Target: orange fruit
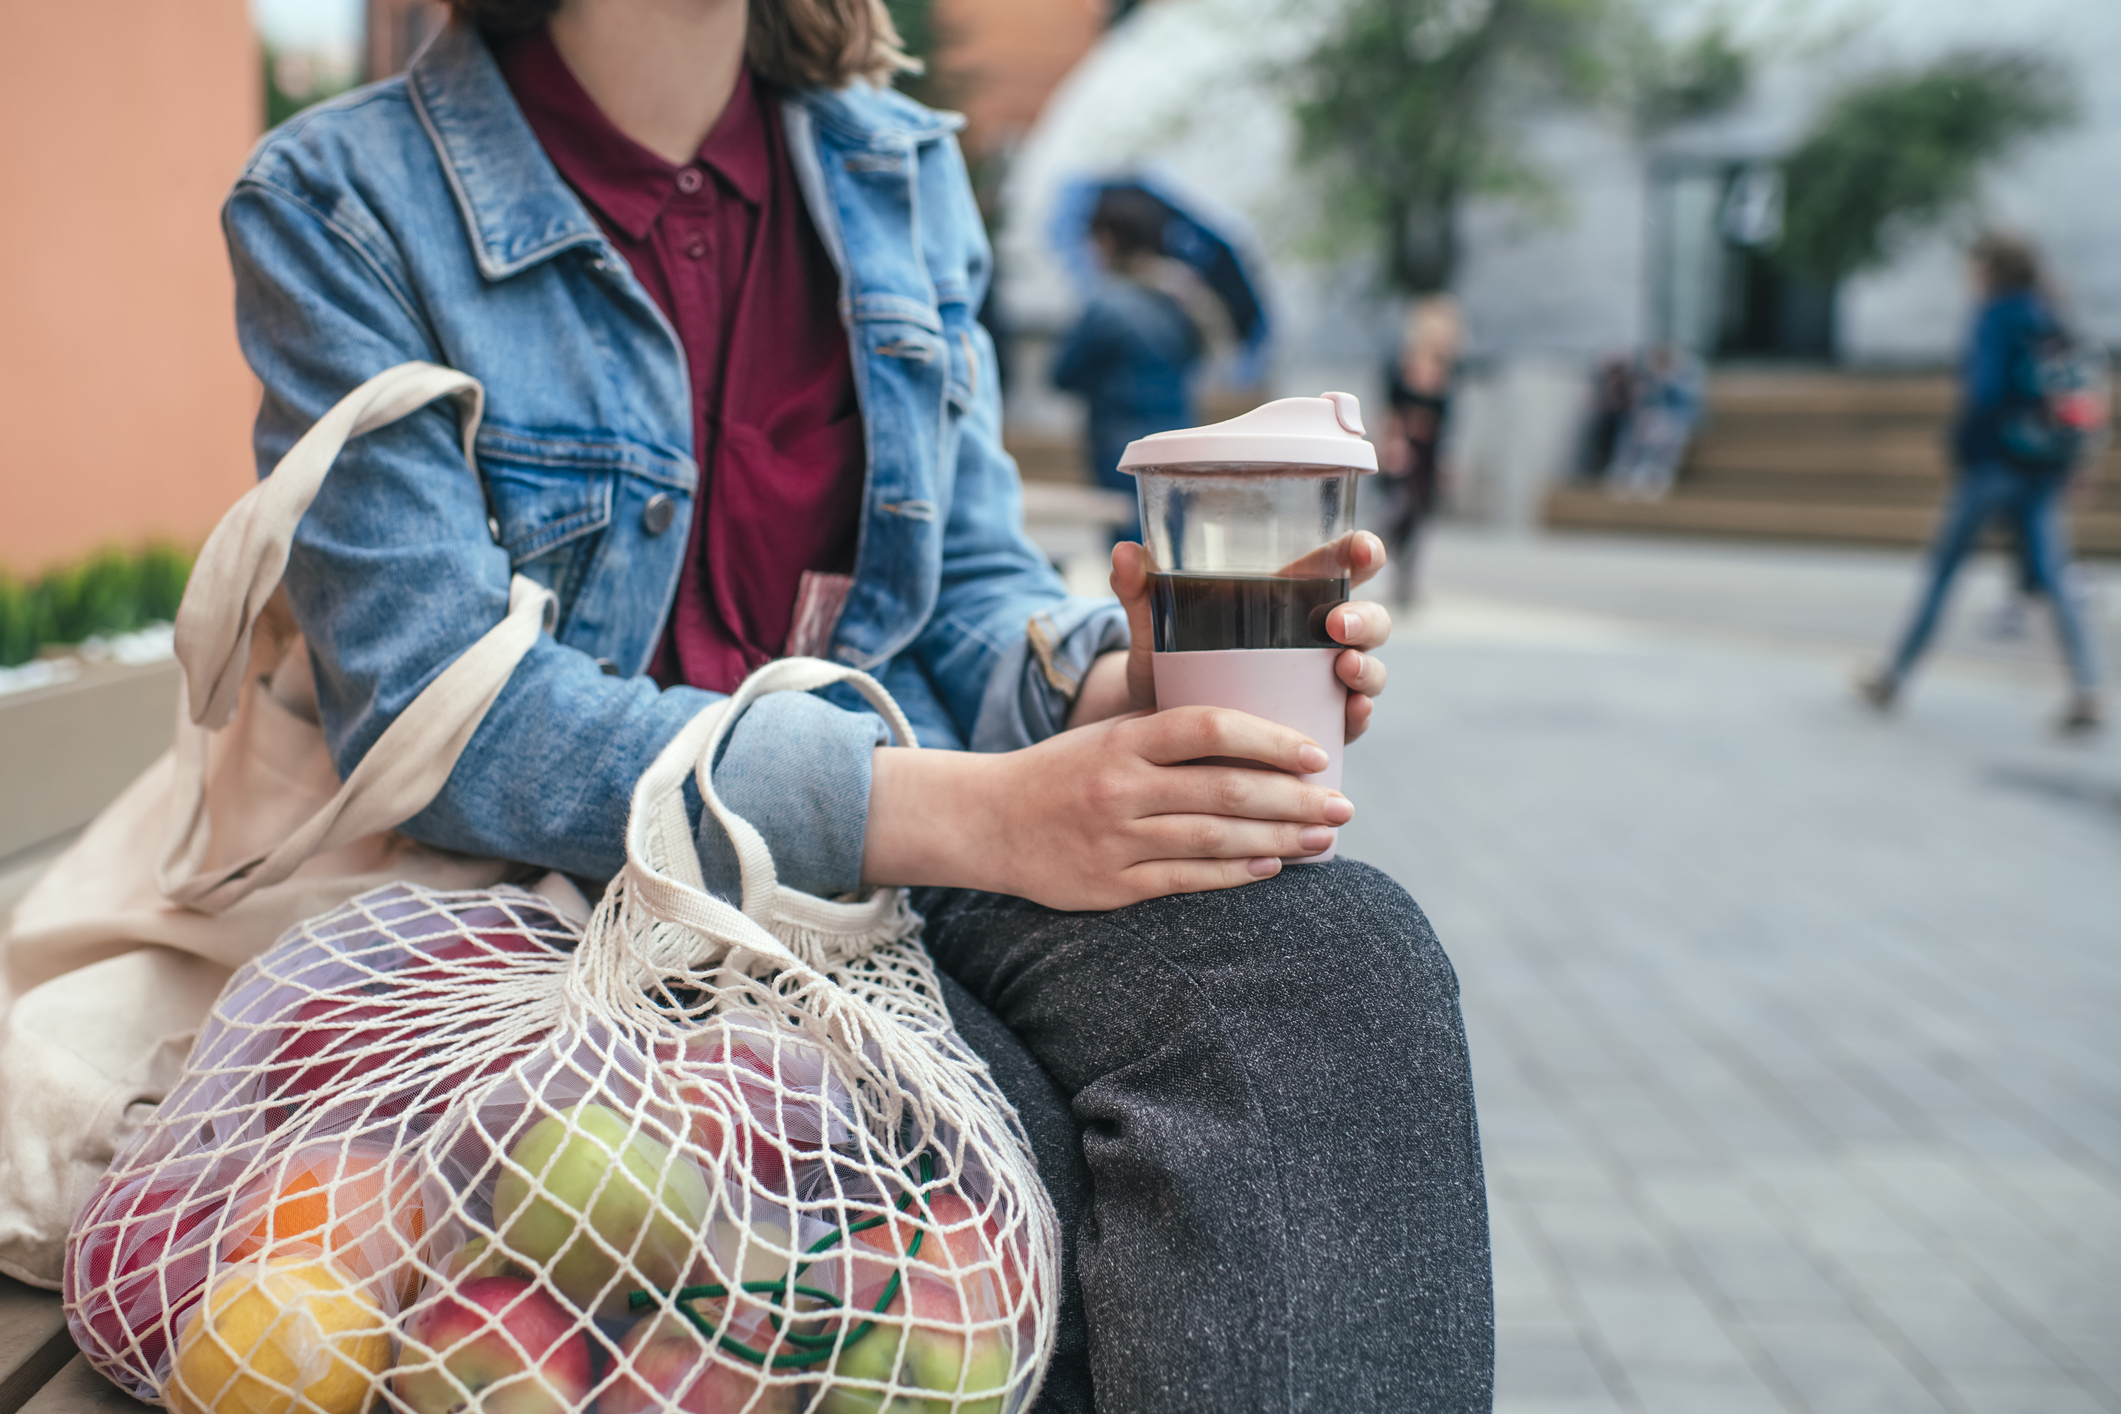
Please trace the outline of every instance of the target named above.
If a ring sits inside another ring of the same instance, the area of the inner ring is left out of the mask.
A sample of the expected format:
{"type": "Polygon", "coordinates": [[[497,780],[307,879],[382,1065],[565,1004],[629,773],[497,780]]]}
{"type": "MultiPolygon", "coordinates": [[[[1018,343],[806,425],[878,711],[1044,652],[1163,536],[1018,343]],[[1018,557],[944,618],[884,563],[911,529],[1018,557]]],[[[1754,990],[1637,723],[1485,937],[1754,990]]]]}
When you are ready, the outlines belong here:
{"type": "Polygon", "coordinates": [[[268,1173],[241,1190],[233,1207],[236,1238],[222,1254],[225,1261],[235,1262],[263,1253],[280,1254],[315,1248],[363,1282],[396,1271],[392,1284],[402,1306],[416,1297],[422,1274],[411,1259],[425,1235],[427,1223],[421,1186],[408,1168],[394,1161],[389,1149],[374,1144],[323,1144],[306,1145],[284,1156],[268,1173]]]}

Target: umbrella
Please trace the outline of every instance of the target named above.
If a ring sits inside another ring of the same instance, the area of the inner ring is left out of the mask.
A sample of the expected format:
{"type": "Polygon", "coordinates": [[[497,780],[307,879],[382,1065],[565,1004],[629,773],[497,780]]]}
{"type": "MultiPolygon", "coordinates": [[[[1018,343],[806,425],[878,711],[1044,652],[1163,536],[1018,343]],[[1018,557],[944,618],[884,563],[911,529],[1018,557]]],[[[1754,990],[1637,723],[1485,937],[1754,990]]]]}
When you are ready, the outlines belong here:
{"type": "Polygon", "coordinates": [[[1136,170],[1125,174],[1069,181],[1059,193],[1050,230],[1054,245],[1077,284],[1086,288],[1097,278],[1099,264],[1089,233],[1090,218],[1101,195],[1108,190],[1131,189],[1145,194],[1162,206],[1168,217],[1164,230],[1164,254],[1192,268],[1223,306],[1240,343],[1232,381],[1250,385],[1263,379],[1272,326],[1262,284],[1253,272],[1264,265],[1256,239],[1243,218],[1182,187],[1163,174],[1136,170]]]}

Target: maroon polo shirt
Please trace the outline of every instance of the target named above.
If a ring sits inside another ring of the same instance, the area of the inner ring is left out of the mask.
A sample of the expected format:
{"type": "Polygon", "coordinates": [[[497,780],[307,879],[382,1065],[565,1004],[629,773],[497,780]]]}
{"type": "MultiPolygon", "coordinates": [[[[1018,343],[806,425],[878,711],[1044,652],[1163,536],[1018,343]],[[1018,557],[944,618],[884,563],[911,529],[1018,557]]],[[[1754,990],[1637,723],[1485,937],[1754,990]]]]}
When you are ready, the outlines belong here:
{"type": "Polygon", "coordinates": [[[509,45],[498,57],[502,73],[536,138],[674,327],[691,377],[695,453],[702,479],[673,613],[650,670],[658,681],[731,692],[749,672],[787,651],[800,592],[808,605],[799,650],[820,652],[846,583],[853,564],[865,481],[865,450],[847,337],[838,312],[839,277],[810,222],[788,154],[775,90],[743,70],[728,106],[691,162],[675,166],[619,132],[582,88],[543,29],[509,45]]]}

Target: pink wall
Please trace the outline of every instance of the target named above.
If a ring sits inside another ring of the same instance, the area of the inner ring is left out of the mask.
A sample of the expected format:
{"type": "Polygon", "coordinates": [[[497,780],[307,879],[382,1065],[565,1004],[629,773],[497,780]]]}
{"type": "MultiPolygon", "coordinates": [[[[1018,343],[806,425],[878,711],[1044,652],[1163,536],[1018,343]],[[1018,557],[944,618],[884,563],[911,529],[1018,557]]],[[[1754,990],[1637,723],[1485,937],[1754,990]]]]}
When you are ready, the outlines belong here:
{"type": "Polygon", "coordinates": [[[0,0],[0,569],[26,575],[105,545],[132,545],[159,535],[195,545],[252,478],[247,434],[258,395],[233,339],[231,286],[217,210],[261,124],[259,54],[244,0],[0,0]]]}

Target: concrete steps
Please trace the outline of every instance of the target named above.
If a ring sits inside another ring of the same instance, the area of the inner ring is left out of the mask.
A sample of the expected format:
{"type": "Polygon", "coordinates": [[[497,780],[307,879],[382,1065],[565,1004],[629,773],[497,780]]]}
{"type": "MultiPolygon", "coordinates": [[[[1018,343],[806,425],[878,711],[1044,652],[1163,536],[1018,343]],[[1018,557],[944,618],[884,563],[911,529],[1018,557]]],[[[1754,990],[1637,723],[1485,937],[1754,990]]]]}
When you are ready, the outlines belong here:
{"type": "MultiPolygon", "coordinates": [[[[1547,524],[1566,529],[1905,546],[1925,544],[1933,531],[1952,477],[1945,443],[1958,392],[1950,376],[1745,371],[1719,373],[1711,379],[1708,414],[1671,496],[1656,503],[1615,502],[1598,486],[1570,485],[1553,490],[1546,505],[1547,524]]],[[[2109,451],[2072,502],[2072,529],[2081,551],[2121,556],[2121,452],[2109,451]]]]}

